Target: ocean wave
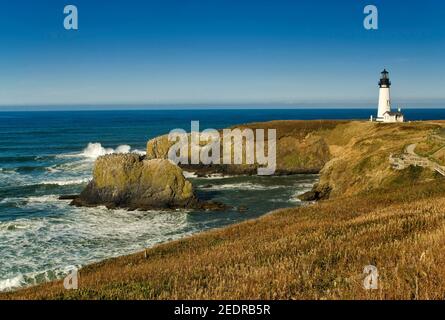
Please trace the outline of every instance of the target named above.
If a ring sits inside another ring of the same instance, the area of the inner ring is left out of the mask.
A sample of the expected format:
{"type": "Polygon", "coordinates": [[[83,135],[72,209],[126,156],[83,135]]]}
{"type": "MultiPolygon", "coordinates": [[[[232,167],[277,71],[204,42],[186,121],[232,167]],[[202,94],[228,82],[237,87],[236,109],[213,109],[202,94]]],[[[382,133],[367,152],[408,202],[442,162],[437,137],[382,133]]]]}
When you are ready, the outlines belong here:
{"type": "MultiPolygon", "coordinates": [[[[109,210],[103,207],[91,208],[78,208],[65,205],[58,211],[65,214],[39,217],[35,216],[14,221],[0,222],[0,242],[2,246],[2,263],[0,267],[0,291],[5,291],[62,278],[70,266],[81,266],[117,256],[134,253],[161,242],[173,240],[186,236],[197,231],[197,227],[189,224],[187,210],[171,211],[146,211],[109,210]]],[[[43,201],[42,196],[39,200],[43,201]]]]}
{"type": "Polygon", "coordinates": [[[238,176],[230,175],[226,175],[218,173],[212,173],[214,174],[210,174],[203,178],[206,179],[216,180],[219,179],[224,179],[236,177],[241,177],[244,175],[236,175],[238,176]]]}
{"type": "Polygon", "coordinates": [[[72,161],[54,165],[55,166],[48,167],[48,171],[51,173],[58,173],[67,171],[72,172],[91,172],[91,171],[93,167],[93,162],[88,159],[84,159],[80,160],[72,161]]]}
{"type": "Polygon", "coordinates": [[[196,178],[198,177],[196,173],[194,172],[183,171],[183,176],[186,178],[196,178]]]}
{"type": "Polygon", "coordinates": [[[137,149],[131,149],[131,152],[134,153],[141,155],[146,155],[146,151],[141,150],[137,149]]]}
{"type": "Polygon", "coordinates": [[[77,158],[82,157],[87,159],[94,160],[101,156],[109,154],[130,153],[136,153],[141,155],[145,155],[145,151],[137,149],[132,150],[131,146],[127,145],[120,145],[114,149],[115,148],[107,148],[103,147],[101,143],[96,143],[90,142],[87,146],[82,152],[78,153],[73,153],[57,155],[58,158],[77,158]]]}
{"type": "Polygon", "coordinates": [[[14,231],[25,230],[31,225],[25,222],[22,222],[19,220],[16,221],[14,221],[4,222],[0,223],[0,230],[10,231],[14,231]]]}
{"type": "Polygon", "coordinates": [[[314,184],[302,184],[293,194],[289,200],[289,202],[297,203],[302,201],[297,197],[299,196],[311,190],[312,190],[314,184]]]}
{"type": "Polygon", "coordinates": [[[43,181],[39,184],[48,185],[57,185],[61,186],[72,185],[76,185],[88,183],[91,180],[88,178],[82,178],[80,179],[76,179],[68,180],[70,179],[51,180],[43,181]]]}
{"type": "Polygon", "coordinates": [[[11,278],[7,279],[0,280],[0,292],[5,292],[12,291],[17,289],[26,287],[40,283],[45,282],[61,279],[70,273],[69,272],[75,269],[79,270],[81,266],[65,266],[67,267],[52,269],[54,270],[46,270],[38,272],[32,272],[18,275],[11,278]]]}
{"type": "Polygon", "coordinates": [[[213,180],[231,178],[236,177],[240,177],[243,175],[236,175],[238,176],[230,175],[226,175],[219,173],[208,174],[208,175],[201,177],[195,172],[183,171],[183,174],[185,178],[193,178],[206,179],[213,180]]]}
{"type": "Polygon", "coordinates": [[[43,195],[41,196],[17,197],[8,197],[1,200],[0,199],[0,204],[6,204],[10,203],[15,204],[20,207],[21,206],[26,206],[26,205],[35,203],[39,204],[59,201],[59,195],[43,195]]]}
{"type": "Polygon", "coordinates": [[[0,280],[0,292],[3,292],[13,290],[21,287],[26,283],[25,279],[23,275],[19,275],[9,279],[0,280]]]}
{"type": "Polygon", "coordinates": [[[132,148],[128,145],[121,145],[116,148],[117,149],[109,148],[105,148],[99,143],[89,143],[87,147],[83,150],[82,154],[83,156],[88,158],[95,159],[101,156],[109,154],[118,153],[129,153],[131,149],[132,148]]]}
{"type": "Polygon", "coordinates": [[[266,185],[250,183],[243,182],[241,183],[232,183],[226,184],[212,185],[205,187],[201,186],[200,188],[202,189],[209,190],[269,190],[283,188],[283,186],[276,185],[270,186],[271,185],[266,185]]]}

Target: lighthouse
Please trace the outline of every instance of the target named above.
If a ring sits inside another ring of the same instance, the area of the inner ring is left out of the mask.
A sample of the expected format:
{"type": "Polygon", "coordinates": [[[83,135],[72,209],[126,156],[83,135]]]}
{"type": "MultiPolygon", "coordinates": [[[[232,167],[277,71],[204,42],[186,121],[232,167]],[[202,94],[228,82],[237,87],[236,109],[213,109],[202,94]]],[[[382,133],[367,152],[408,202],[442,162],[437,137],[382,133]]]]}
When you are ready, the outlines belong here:
{"type": "Polygon", "coordinates": [[[379,84],[379,94],[378,109],[376,121],[381,122],[404,122],[404,117],[399,107],[398,112],[391,112],[391,99],[390,92],[391,82],[389,78],[389,73],[385,68],[381,73],[379,84]]]}
{"type": "Polygon", "coordinates": [[[381,77],[379,83],[379,97],[378,110],[377,119],[383,119],[385,112],[391,112],[391,106],[390,89],[391,83],[388,77],[389,73],[385,68],[381,73],[381,77]]]}

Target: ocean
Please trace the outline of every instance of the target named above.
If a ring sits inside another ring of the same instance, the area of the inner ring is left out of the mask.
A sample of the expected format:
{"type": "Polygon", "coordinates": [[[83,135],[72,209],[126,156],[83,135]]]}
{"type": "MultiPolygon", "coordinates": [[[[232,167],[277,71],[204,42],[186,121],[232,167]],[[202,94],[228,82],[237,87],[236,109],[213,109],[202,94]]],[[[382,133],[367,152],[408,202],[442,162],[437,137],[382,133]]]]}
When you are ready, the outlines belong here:
{"type": "MultiPolygon", "coordinates": [[[[99,155],[116,152],[137,152],[143,154],[148,139],[167,133],[176,127],[190,131],[190,121],[199,119],[201,129],[212,128],[218,129],[243,123],[283,119],[368,119],[370,115],[375,113],[375,109],[303,109],[261,110],[248,109],[244,110],[162,110],[0,112],[0,292],[63,277],[70,269],[108,258],[132,253],[157,244],[186,236],[191,234],[257,217],[277,208],[301,205],[296,196],[310,189],[317,180],[317,175],[299,175],[280,177],[223,177],[197,178],[191,173],[185,173],[190,177],[199,196],[235,206],[243,205],[249,209],[245,212],[239,212],[235,209],[224,212],[196,212],[188,210],[135,212],[97,208],[77,208],[69,206],[69,201],[58,200],[59,195],[80,193],[90,179],[94,161],[99,155]]],[[[406,109],[404,114],[408,120],[445,119],[445,109],[406,109]]]]}

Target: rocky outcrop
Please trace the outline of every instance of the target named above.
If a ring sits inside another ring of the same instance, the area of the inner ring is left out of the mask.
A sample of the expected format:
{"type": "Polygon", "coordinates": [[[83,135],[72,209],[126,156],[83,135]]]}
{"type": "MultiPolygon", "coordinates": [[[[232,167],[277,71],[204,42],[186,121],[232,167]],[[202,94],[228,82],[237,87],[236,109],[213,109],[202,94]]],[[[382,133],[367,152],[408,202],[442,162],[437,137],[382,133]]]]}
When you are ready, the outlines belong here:
{"type": "Polygon", "coordinates": [[[317,185],[314,186],[312,190],[298,196],[298,198],[302,201],[317,201],[321,200],[328,199],[331,191],[331,188],[328,186],[321,186],[317,184],[317,185]]]}
{"type": "MultiPolygon", "coordinates": [[[[233,127],[242,130],[248,128],[253,130],[260,129],[275,129],[277,134],[276,157],[277,164],[275,172],[275,175],[280,175],[306,173],[318,173],[331,158],[329,146],[325,139],[324,135],[338,125],[344,123],[343,121],[330,121],[326,120],[320,121],[274,121],[241,125],[233,127]]],[[[217,164],[205,165],[201,164],[180,164],[180,167],[187,171],[195,172],[199,176],[203,176],[215,173],[234,175],[244,174],[251,175],[257,174],[258,165],[242,164],[237,165],[229,164],[217,164]]],[[[168,140],[168,135],[163,135],[147,141],[146,158],[156,159],[154,158],[167,159],[170,147],[176,143],[168,140]]],[[[224,154],[222,148],[220,154],[224,154]]]]}
{"type": "Polygon", "coordinates": [[[203,206],[194,195],[191,183],[184,178],[182,171],[179,167],[164,159],[154,159],[148,160],[138,154],[113,154],[100,157],[96,160],[93,175],[93,179],[77,198],[73,200],[72,204],[78,206],[91,206],[104,205],[110,208],[147,209],[170,208],[197,208],[203,206]]]}
{"type": "MultiPolygon", "coordinates": [[[[420,143],[443,128],[440,124],[425,123],[382,124],[360,121],[273,121],[239,126],[237,128],[266,129],[276,129],[277,147],[277,166],[274,174],[320,173],[319,183],[312,191],[300,196],[302,200],[318,200],[356,194],[379,188],[386,188],[399,184],[407,185],[414,182],[435,179],[434,173],[398,172],[392,169],[389,160],[390,155],[402,151],[407,144],[420,143]]],[[[147,158],[136,155],[112,155],[99,158],[94,171],[94,179],[73,203],[77,205],[93,205],[104,204],[111,207],[142,208],[197,208],[211,210],[225,207],[220,204],[200,202],[193,193],[192,186],[183,176],[181,168],[202,175],[214,173],[231,174],[256,174],[256,166],[243,164],[239,165],[184,165],[180,168],[167,160],[169,148],[175,143],[168,140],[168,136],[164,135],[151,140],[147,144],[147,158]]],[[[430,144],[427,139],[422,148],[424,152],[429,146],[434,151],[437,143],[430,144]]]]}

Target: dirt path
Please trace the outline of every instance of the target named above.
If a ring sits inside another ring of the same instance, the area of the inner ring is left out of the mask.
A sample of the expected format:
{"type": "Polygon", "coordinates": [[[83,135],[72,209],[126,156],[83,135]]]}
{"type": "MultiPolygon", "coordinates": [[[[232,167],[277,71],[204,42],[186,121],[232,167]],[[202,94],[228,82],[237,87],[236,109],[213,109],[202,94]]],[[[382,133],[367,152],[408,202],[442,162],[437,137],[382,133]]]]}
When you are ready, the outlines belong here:
{"type": "Polygon", "coordinates": [[[416,143],[412,144],[411,144],[406,147],[406,153],[416,156],[418,156],[414,151],[417,145],[416,143]]]}
{"type": "Polygon", "coordinates": [[[445,167],[440,165],[435,162],[430,160],[429,158],[420,156],[415,153],[415,149],[417,145],[416,143],[407,146],[405,150],[405,153],[411,155],[414,159],[409,160],[411,161],[401,160],[407,164],[411,164],[414,160],[414,164],[420,166],[429,168],[438,172],[444,176],[445,176],[445,167]],[[424,165],[420,164],[424,162],[424,165]]]}

